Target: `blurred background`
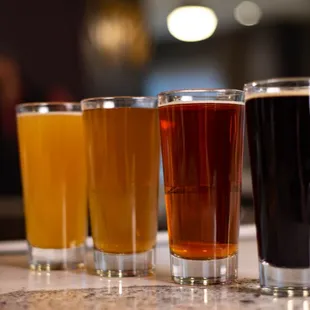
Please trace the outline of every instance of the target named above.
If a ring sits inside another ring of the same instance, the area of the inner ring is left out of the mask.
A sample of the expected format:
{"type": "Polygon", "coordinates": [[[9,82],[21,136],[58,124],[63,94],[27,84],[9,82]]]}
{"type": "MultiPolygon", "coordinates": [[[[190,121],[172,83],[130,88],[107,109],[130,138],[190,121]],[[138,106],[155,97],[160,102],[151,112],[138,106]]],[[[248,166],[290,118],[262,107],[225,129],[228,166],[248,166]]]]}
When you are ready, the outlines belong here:
{"type": "MultiPolygon", "coordinates": [[[[14,106],[20,102],[43,101],[79,100],[85,97],[125,95],[155,95],[161,91],[172,89],[221,87],[242,89],[244,82],[280,76],[310,76],[310,0],[258,0],[252,1],[232,0],[226,1],[210,0],[192,1],[170,0],[79,0],[71,1],[55,0],[51,1],[29,0],[0,0],[0,240],[24,238],[24,225],[14,106]]],[[[252,198],[248,156],[246,143],[243,178],[242,209],[242,223],[253,222],[252,198]]],[[[161,184],[159,229],[166,229],[162,182],[161,184]]]]}

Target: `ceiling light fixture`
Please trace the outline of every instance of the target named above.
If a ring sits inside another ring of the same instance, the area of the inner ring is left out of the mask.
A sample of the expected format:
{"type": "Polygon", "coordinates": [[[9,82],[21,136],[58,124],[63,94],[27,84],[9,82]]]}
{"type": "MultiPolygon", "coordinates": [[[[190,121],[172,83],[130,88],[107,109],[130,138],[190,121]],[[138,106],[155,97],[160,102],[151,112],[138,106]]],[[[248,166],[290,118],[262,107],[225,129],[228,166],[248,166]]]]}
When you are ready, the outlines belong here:
{"type": "Polygon", "coordinates": [[[182,6],[175,9],[168,15],[167,19],[167,23],[168,29],[171,35],[177,39],[181,41],[190,42],[201,41],[206,39],[212,36],[216,29],[218,22],[217,17],[213,10],[207,7],[203,6],[199,6],[185,5],[187,6],[182,6]]]}

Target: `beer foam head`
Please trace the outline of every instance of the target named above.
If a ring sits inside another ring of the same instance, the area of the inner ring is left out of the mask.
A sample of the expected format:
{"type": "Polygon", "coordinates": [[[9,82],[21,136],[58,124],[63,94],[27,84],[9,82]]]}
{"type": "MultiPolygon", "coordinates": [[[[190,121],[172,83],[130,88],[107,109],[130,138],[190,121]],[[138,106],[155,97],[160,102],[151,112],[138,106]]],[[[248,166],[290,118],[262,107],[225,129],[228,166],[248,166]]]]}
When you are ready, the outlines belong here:
{"type": "Polygon", "coordinates": [[[199,101],[174,101],[162,103],[159,103],[159,108],[162,107],[176,105],[183,105],[190,104],[194,105],[199,104],[211,104],[215,105],[216,104],[218,105],[223,104],[240,105],[244,105],[244,102],[242,101],[234,101],[216,100],[203,100],[199,101]]]}
{"type": "Polygon", "coordinates": [[[58,115],[67,116],[82,116],[82,112],[78,111],[52,111],[45,113],[39,112],[35,111],[37,112],[19,112],[17,113],[17,117],[21,117],[30,116],[34,117],[35,116],[41,116],[39,117],[46,116],[58,115]]]}
{"type": "Polygon", "coordinates": [[[283,97],[304,96],[310,96],[310,88],[304,88],[288,89],[284,89],[272,87],[266,89],[266,91],[260,92],[245,92],[245,98],[246,102],[248,100],[257,98],[257,99],[261,98],[274,97],[283,97]]]}

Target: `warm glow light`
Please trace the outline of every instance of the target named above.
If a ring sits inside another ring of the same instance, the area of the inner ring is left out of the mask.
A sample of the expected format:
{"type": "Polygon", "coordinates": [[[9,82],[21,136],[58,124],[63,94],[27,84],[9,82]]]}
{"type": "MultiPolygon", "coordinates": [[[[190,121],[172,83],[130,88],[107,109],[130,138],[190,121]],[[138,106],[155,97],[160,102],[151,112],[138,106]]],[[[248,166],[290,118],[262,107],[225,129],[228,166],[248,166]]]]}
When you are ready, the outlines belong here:
{"type": "Polygon", "coordinates": [[[167,23],[168,29],[172,36],[179,40],[187,42],[192,42],[204,40],[212,36],[217,26],[218,21],[217,17],[212,9],[202,6],[185,6],[174,9],[168,16],[167,19],[167,23]]]}
{"type": "Polygon", "coordinates": [[[243,1],[235,8],[234,12],[234,16],[237,21],[241,24],[245,26],[252,26],[257,24],[260,20],[262,15],[262,11],[260,7],[255,3],[251,1],[243,1]]]}
{"type": "Polygon", "coordinates": [[[103,56],[107,64],[112,65],[119,65],[127,63],[137,66],[143,65],[149,59],[150,53],[150,44],[149,35],[144,22],[143,16],[138,3],[133,5],[130,1],[98,1],[98,10],[92,12],[94,13],[88,15],[88,27],[89,43],[93,45],[103,56]]]}

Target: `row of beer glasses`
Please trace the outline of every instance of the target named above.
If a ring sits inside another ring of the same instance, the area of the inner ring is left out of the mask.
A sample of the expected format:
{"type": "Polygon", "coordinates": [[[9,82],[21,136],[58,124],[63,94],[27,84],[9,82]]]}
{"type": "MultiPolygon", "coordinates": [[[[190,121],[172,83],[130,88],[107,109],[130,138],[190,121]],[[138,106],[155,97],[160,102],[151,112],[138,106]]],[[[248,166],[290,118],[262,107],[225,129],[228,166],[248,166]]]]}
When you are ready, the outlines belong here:
{"type": "Polygon", "coordinates": [[[36,103],[22,104],[17,107],[17,116],[30,268],[36,270],[68,269],[85,267],[85,242],[87,234],[87,205],[89,205],[94,251],[95,269],[99,275],[108,277],[141,276],[152,274],[155,269],[155,254],[157,223],[160,141],[162,154],[172,279],[179,284],[203,285],[233,282],[237,276],[239,223],[245,112],[247,117],[247,124],[257,231],[261,286],[263,292],[273,294],[307,294],[310,290],[310,145],[309,78],[270,80],[245,84],[245,91],[226,89],[209,89],[170,91],[161,93],[157,97],[112,97],[85,99],[81,103],[36,103]]]}

